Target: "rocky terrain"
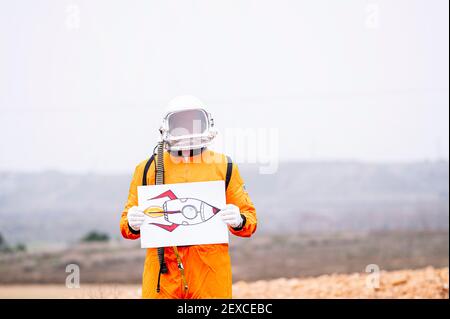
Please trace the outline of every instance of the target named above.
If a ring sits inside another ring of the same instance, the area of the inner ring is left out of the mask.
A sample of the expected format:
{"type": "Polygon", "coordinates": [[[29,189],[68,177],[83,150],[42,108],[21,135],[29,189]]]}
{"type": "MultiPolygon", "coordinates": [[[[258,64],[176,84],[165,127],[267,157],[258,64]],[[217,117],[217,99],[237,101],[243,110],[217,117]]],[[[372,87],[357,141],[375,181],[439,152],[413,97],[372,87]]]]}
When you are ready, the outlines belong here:
{"type": "MultiPolygon", "coordinates": [[[[421,269],[415,270],[404,270],[388,272],[380,271],[379,282],[372,280],[372,275],[364,273],[323,275],[318,277],[298,278],[282,278],[271,280],[261,280],[253,282],[239,281],[233,285],[233,298],[376,298],[449,298],[449,267],[436,269],[431,267],[421,269]]],[[[0,298],[93,298],[97,299],[114,298],[140,298],[140,285],[82,284],[79,289],[74,288],[70,289],[61,284],[59,285],[53,284],[51,285],[0,285],[0,298]]]]}
{"type": "Polygon", "coordinates": [[[233,287],[233,293],[235,298],[427,298],[449,298],[449,268],[436,269],[432,267],[416,270],[404,270],[388,272],[382,270],[379,274],[379,282],[373,274],[366,274],[356,273],[347,275],[345,274],[337,274],[327,275],[302,279],[298,278],[286,279],[288,278],[282,278],[266,281],[263,280],[249,283],[242,281],[235,283],[233,287]]]}

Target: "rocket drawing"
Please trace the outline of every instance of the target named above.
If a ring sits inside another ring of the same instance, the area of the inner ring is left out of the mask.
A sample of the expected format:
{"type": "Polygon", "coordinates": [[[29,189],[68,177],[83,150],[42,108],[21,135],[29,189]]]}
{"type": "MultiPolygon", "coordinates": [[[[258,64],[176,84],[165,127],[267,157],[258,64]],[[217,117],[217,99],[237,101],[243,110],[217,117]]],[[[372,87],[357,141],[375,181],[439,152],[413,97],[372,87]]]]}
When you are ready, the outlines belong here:
{"type": "Polygon", "coordinates": [[[148,200],[152,202],[152,205],[147,207],[144,211],[145,214],[152,219],[147,219],[148,223],[162,228],[167,231],[171,232],[179,226],[186,226],[199,224],[208,220],[217,214],[221,210],[201,200],[194,198],[179,198],[170,190],[168,190],[155,197],[148,200]]]}

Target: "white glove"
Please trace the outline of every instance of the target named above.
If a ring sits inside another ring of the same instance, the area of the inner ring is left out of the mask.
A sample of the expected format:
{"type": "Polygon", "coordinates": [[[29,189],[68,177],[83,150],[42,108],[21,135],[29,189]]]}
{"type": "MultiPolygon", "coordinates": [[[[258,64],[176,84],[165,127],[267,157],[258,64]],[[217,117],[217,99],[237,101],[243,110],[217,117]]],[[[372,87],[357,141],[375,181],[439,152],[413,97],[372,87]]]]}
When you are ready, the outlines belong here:
{"type": "Polygon", "coordinates": [[[142,209],[137,206],[132,206],[128,211],[127,217],[128,219],[128,223],[131,228],[136,231],[139,231],[141,226],[145,219],[145,214],[144,214],[142,209]]]}
{"type": "Polygon", "coordinates": [[[219,214],[224,222],[234,228],[237,228],[242,226],[243,220],[238,207],[232,204],[227,204],[224,209],[221,210],[219,214]]]}

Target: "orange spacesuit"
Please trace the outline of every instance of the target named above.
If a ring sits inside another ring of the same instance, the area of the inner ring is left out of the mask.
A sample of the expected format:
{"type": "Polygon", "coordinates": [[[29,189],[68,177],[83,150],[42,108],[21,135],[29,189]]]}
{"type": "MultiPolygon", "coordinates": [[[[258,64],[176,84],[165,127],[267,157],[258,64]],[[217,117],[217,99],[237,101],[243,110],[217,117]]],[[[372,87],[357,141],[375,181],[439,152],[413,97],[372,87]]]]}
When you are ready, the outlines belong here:
{"type": "MultiPolygon", "coordinates": [[[[165,261],[169,272],[160,276],[160,292],[156,291],[157,284],[160,267],[156,248],[147,249],[142,282],[142,297],[147,298],[232,298],[232,276],[228,244],[211,244],[207,245],[178,246],[178,252],[184,266],[185,276],[189,288],[185,291],[181,274],[178,268],[176,255],[172,247],[165,247],[165,261]]],[[[164,178],[166,184],[178,183],[225,180],[227,169],[227,156],[206,149],[202,152],[187,158],[175,156],[168,151],[164,152],[165,173],[164,178]]],[[[228,227],[232,234],[243,237],[249,237],[255,232],[257,225],[257,220],[255,208],[246,190],[238,169],[237,165],[233,163],[231,176],[226,192],[226,203],[237,205],[244,221],[240,228],[228,227]]],[[[128,209],[138,205],[137,188],[142,182],[146,161],[141,162],[136,168],[131,183],[127,202],[121,218],[120,227],[123,237],[130,239],[136,239],[140,237],[140,232],[134,230],[129,226],[127,218],[128,209]]],[[[147,185],[155,185],[155,161],[153,161],[147,172],[147,185]]]]}

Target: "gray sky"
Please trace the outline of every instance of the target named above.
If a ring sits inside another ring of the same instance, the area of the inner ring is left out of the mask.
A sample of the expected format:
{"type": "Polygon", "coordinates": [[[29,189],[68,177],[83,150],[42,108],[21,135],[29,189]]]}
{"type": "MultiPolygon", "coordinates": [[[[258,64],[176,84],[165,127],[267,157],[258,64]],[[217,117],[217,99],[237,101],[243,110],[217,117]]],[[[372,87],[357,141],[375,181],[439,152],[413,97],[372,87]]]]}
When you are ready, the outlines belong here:
{"type": "Polygon", "coordinates": [[[0,0],[0,170],[17,170],[22,171],[50,169],[86,172],[128,172],[152,151],[164,105],[172,97],[182,94],[194,94],[208,104],[222,133],[226,128],[276,128],[279,133],[278,157],[282,160],[326,160],[399,161],[449,158],[449,19],[448,0],[407,0],[365,1],[361,0],[255,1],[238,0],[194,1],[64,1],[0,0]]]}

